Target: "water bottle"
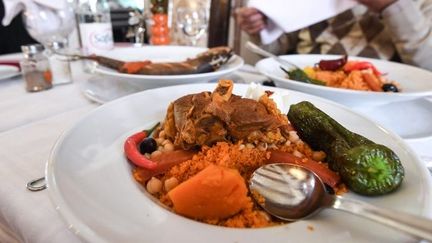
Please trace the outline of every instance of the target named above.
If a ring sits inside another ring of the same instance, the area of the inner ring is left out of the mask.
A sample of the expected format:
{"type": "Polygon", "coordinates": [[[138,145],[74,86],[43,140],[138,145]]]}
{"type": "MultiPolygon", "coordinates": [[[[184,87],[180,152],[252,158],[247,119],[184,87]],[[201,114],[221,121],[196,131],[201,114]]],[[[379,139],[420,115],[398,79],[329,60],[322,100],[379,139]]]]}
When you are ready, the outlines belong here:
{"type": "Polygon", "coordinates": [[[84,54],[99,54],[113,48],[113,34],[110,13],[110,9],[107,0],[79,0],[78,6],[76,11],[79,29],[81,46],[84,54]]]}

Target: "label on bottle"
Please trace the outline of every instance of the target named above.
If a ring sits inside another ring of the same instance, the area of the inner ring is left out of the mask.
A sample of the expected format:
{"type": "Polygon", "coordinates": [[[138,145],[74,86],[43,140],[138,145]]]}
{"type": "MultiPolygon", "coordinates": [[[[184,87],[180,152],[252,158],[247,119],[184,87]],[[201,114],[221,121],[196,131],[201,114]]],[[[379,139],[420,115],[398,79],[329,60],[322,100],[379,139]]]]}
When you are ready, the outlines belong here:
{"type": "Polygon", "coordinates": [[[112,49],[114,45],[113,42],[113,36],[111,23],[102,23],[80,23],[79,25],[83,50],[84,54],[99,54],[102,52],[112,49]]]}

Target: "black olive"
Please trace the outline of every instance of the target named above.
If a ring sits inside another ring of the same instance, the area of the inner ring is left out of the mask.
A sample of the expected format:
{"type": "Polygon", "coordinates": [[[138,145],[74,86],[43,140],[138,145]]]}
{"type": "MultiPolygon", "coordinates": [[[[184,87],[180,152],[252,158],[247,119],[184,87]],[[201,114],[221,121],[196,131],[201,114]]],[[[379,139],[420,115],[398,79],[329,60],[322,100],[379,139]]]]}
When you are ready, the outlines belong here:
{"type": "Polygon", "coordinates": [[[147,137],[149,138],[145,138],[140,144],[140,150],[141,154],[150,153],[154,152],[157,148],[157,144],[155,140],[156,139],[151,138],[147,137]]]}
{"type": "Polygon", "coordinates": [[[398,88],[393,84],[389,83],[387,83],[383,85],[382,88],[384,92],[399,92],[398,88]]]}
{"type": "Polygon", "coordinates": [[[276,86],[274,82],[270,80],[271,81],[264,81],[262,84],[265,86],[277,87],[276,86]]]}

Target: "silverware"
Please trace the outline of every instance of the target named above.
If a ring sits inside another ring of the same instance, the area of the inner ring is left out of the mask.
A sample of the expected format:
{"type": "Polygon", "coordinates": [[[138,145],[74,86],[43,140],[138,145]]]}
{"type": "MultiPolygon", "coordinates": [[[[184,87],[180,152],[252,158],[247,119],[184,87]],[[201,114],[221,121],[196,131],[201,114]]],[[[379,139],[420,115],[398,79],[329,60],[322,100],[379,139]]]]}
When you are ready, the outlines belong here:
{"type": "Polygon", "coordinates": [[[306,218],[318,212],[324,208],[331,208],[343,211],[369,219],[382,224],[421,238],[432,241],[432,220],[398,211],[378,207],[361,201],[345,198],[327,193],[325,186],[319,177],[306,168],[295,165],[285,164],[270,164],[262,167],[255,171],[251,178],[249,186],[251,191],[258,192],[252,194],[260,205],[269,213],[283,220],[294,221],[306,218]]]}
{"type": "Polygon", "coordinates": [[[39,178],[32,180],[26,184],[27,189],[31,191],[40,191],[46,189],[47,187],[45,180],[45,177],[40,177],[42,178],[39,178]]]}
{"type": "Polygon", "coordinates": [[[284,67],[284,68],[288,70],[287,66],[289,66],[293,67],[297,69],[300,69],[297,65],[289,61],[283,59],[261,48],[255,44],[249,41],[246,44],[246,48],[253,52],[262,56],[268,57],[273,59],[284,67]]]}

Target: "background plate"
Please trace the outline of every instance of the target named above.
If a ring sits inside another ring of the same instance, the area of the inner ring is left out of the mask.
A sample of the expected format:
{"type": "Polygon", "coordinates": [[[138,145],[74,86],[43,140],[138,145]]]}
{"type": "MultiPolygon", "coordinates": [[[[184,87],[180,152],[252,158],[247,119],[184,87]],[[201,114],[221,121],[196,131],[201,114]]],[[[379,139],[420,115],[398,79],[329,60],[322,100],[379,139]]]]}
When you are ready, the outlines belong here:
{"type": "MultiPolygon", "coordinates": [[[[278,87],[288,88],[312,94],[330,99],[346,105],[357,106],[380,105],[393,102],[414,99],[425,96],[432,95],[432,72],[409,65],[381,60],[357,57],[349,57],[349,60],[362,60],[371,62],[382,72],[387,74],[386,78],[398,82],[402,88],[402,92],[396,93],[377,92],[365,91],[360,91],[309,84],[287,79],[286,73],[281,70],[279,64],[271,58],[263,59],[256,64],[256,68],[262,73],[274,81],[278,87]]],[[[301,68],[308,66],[313,66],[321,60],[328,60],[340,58],[342,56],[332,55],[286,55],[280,57],[289,61],[295,64],[301,68]]]]}
{"type": "MultiPolygon", "coordinates": [[[[219,69],[213,72],[198,74],[176,75],[151,75],[129,74],[120,73],[115,70],[97,65],[93,68],[95,72],[122,80],[126,80],[144,85],[148,88],[161,87],[165,86],[191,83],[204,82],[225,76],[240,68],[244,63],[243,59],[237,55],[233,55],[231,59],[219,69]]],[[[165,62],[169,61],[174,62],[178,62],[183,61],[207,50],[206,48],[183,46],[145,46],[143,47],[134,47],[116,48],[100,55],[120,60],[127,61],[135,61],[150,60],[154,62],[165,62]]]]}
{"type": "Polygon", "coordinates": [[[2,80],[14,77],[20,74],[22,74],[21,73],[18,67],[9,65],[0,65],[0,80],[2,80]]]}

